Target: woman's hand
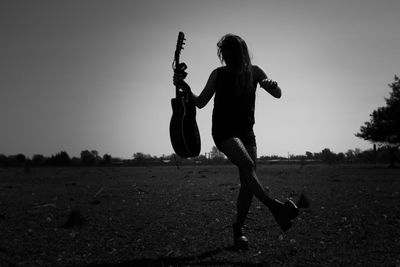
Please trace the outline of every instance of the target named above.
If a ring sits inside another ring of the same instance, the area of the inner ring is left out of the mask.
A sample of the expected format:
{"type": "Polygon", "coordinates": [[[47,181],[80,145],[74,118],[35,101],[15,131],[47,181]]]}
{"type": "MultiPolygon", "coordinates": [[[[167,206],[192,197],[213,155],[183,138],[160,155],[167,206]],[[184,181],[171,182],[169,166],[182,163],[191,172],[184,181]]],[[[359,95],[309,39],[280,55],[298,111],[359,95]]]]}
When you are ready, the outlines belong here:
{"type": "Polygon", "coordinates": [[[176,73],[174,73],[173,80],[173,84],[183,91],[191,94],[191,89],[190,87],[184,80],[186,76],[187,75],[176,73]]]}
{"type": "Polygon", "coordinates": [[[174,73],[173,80],[173,84],[176,86],[180,89],[187,92],[191,92],[190,86],[184,81],[186,75],[177,73],[174,73]]]}
{"type": "Polygon", "coordinates": [[[266,79],[262,82],[264,82],[265,86],[272,89],[278,87],[278,86],[277,82],[270,79],[266,79]]]}
{"type": "Polygon", "coordinates": [[[177,86],[183,83],[185,78],[185,75],[184,74],[174,73],[173,78],[173,83],[176,87],[177,86]]]}
{"type": "Polygon", "coordinates": [[[264,79],[260,84],[260,86],[266,90],[269,93],[276,98],[280,98],[282,93],[280,88],[278,85],[278,83],[270,79],[264,79]]]}

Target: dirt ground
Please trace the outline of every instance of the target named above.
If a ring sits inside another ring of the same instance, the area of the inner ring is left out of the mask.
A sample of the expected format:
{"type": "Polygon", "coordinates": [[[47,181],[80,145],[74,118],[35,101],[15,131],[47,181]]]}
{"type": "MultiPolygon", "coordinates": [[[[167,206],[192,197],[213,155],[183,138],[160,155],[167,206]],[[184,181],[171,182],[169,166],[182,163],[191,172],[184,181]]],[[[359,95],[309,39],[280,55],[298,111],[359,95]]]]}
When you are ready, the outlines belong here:
{"type": "Polygon", "coordinates": [[[53,168],[33,169],[26,175],[22,169],[0,169],[0,266],[241,266],[245,265],[264,266],[400,266],[400,169],[389,169],[384,166],[364,165],[259,165],[258,174],[263,184],[269,186],[273,197],[283,200],[287,198],[297,199],[301,191],[305,191],[311,201],[311,208],[302,210],[292,229],[283,234],[267,209],[257,200],[253,201],[245,229],[250,243],[250,249],[244,252],[232,250],[232,231],[231,226],[234,220],[239,183],[237,171],[233,166],[224,166],[168,167],[135,167],[53,168]]]}

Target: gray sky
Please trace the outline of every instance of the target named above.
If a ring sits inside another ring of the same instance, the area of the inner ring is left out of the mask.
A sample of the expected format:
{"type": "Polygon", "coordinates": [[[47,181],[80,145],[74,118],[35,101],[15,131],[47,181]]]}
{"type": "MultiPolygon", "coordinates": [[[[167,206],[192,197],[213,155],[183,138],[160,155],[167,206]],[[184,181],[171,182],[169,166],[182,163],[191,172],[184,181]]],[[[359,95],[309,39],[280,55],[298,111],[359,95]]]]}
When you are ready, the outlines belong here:
{"type": "MultiPolygon", "coordinates": [[[[356,148],[367,149],[370,144],[354,136],[373,110],[385,104],[384,97],[388,97],[390,89],[387,85],[399,71],[400,53],[400,2],[396,0],[338,0],[310,0],[242,1],[226,0],[194,1],[163,0],[129,1],[76,0],[60,1],[9,1],[0,2],[0,153],[9,154],[23,153],[29,156],[37,153],[48,155],[64,150],[75,157],[84,149],[93,149],[119,157],[130,158],[135,151],[154,155],[169,154],[173,152],[169,137],[169,123],[172,112],[170,100],[174,95],[171,65],[178,32],[184,31],[188,40],[180,58],[189,66],[187,80],[196,94],[200,93],[211,71],[220,65],[216,53],[216,42],[226,33],[236,33],[245,39],[251,51],[253,63],[261,66],[272,79],[277,80],[283,91],[282,99],[274,99],[261,89],[257,93],[255,130],[257,138],[259,155],[272,155],[303,154],[307,151],[318,152],[327,147],[337,153],[356,148]]],[[[206,108],[197,111],[202,141],[202,153],[210,151],[214,144],[211,137],[211,118],[213,99],[206,108]]]]}

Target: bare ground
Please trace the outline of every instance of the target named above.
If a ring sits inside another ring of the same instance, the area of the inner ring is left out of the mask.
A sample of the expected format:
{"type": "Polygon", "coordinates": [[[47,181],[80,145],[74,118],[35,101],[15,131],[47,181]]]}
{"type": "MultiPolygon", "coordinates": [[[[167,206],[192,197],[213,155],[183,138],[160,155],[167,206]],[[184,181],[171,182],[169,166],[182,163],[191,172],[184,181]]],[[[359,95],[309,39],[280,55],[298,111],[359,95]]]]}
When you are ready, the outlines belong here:
{"type": "Polygon", "coordinates": [[[209,166],[183,167],[179,170],[174,167],[112,168],[54,168],[32,169],[28,175],[20,169],[0,169],[0,266],[243,266],[400,266],[400,169],[386,169],[382,166],[308,165],[262,165],[258,167],[259,180],[270,187],[272,196],[283,200],[290,197],[296,200],[303,189],[312,201],[310,209],[302,210],[294,225],[287,233],[282,233],[265,207],[257,199],[253,202],[247,223],[246,232],[250,242],[250,250],[245,252],[233,251],[231,226],[235,216],[235,203],[238,191],[238,175],[234,166],[209,166]],[[66,224],[72,210],[76,211],[75,219],[66,224]]]}

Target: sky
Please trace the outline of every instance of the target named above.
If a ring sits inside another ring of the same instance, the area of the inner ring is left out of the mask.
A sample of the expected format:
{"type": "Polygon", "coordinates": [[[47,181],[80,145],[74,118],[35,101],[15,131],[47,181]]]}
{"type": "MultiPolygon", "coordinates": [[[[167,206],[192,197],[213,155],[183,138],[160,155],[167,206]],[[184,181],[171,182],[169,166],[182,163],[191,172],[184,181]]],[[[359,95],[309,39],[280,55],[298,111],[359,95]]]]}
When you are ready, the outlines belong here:
{"type": "MultiPolygon", "coordinates": [[[[114,157],[129,158],[136,152],[159,156],[173,153],[169,135],[169,124],[172,113],[170,100],[174,97],[175,89],[172,83],[173,72],[171,68],[178,32],[184,31],[187,41],[180,59],[188,65],[187,81],[196,95],[201,92],[212,70],[221,65],[217,57],[216,43],[226,33],[238,34],[247,42],[253,63],[262,67],[270,78],[277,81],[282,90],[282,98],[275,99],[262,89],[257,88],[255,131],[259,155],[274,155],[303,154],[307,151],[319,152],[325,148],[337,153],[356,148],[369,149],[371,144],[354,136],[375,108],[384,106],[390,91],[389,85],[400,72],[400,0],[247,0],[184,0],[106,1],[102,0],[34,1],[7,0],[0,2],[0,154],[51,155],[64,150],[71,156],[79,156],[82,150],[97,150],[100,155],[107,153],[114,157]]],[[[211,134],[212,99],[205,108],[196,110],[202,145],[201,154],[209,152],[214,145],[211,134]]]]}

